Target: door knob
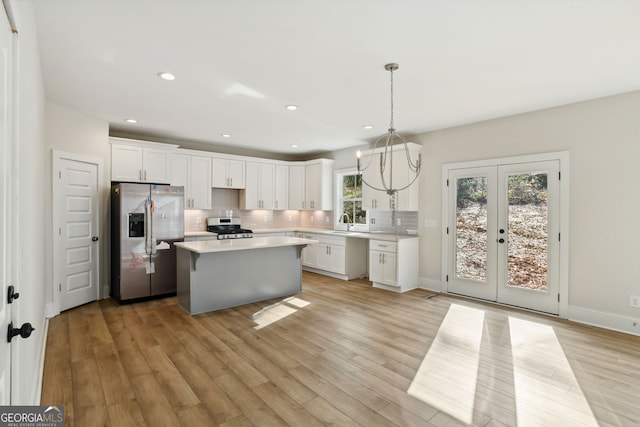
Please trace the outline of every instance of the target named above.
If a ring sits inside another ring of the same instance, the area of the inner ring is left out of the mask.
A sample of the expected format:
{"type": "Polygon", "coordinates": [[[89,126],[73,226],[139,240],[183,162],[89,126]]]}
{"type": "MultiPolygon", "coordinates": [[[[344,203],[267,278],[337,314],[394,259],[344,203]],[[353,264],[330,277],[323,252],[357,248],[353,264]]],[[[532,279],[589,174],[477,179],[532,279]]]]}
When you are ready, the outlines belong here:
{"type": "Polygon", "coordinates": [[[93,242],[95,242],[99,240],[99,238],[97,236],[93,236],[92,239],[93,242]]]}
{"type": "Polygon", "coordinates": [[[501,238],[497,241],[500,243],[504,243],[506,241],[502,238],[501,238]]]}
{"type": "Polygon", "coordinates": [[[500,234],[504,234],[505,230],[504,229],[500,229],[499,232],[500,234]]]}
{"type": "Polygon", "coordinates": [[[23,338],[28,338],[35,329],[34,329],[30,323],[24,323],[19,329],[13,327],[12,321],[8,326],[7,338],[7,342],[11,342],[12,338],[17,335],[19,335],[23,338]]]}

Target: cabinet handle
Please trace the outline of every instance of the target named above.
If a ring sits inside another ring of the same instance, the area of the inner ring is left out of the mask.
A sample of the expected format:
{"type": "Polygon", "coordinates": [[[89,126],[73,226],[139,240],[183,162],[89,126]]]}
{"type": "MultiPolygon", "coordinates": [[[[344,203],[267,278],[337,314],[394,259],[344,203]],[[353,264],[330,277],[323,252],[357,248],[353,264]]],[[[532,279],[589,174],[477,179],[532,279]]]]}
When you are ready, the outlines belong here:
{"type": "Polygon", "coordinates": [[[233,187],[233,184],[232,177],[229,178],[230,184],[230,186],[233,187]]]}
{"type": "Polygon", "coordinates": [[[387,261],[385,259],[385,255],[383,252],[382,255],[382,262],[383,264],[387,261]]]}
{"type": "Polygon", "coordinates": [[[276,199],[275,203],[275,207],[277,210],[278,206],[278,202],[276,199]]]}
{"type": "Polygon", "coordinates": [[[147,174],[145,169],[144,171],[144,181],[148,180],[147,179],[147,174]]]}
{"type": "Polygon", "coordinates": [[[139,170],[139,180],[142,181],[143,179],[142,170],[139,170]]]}

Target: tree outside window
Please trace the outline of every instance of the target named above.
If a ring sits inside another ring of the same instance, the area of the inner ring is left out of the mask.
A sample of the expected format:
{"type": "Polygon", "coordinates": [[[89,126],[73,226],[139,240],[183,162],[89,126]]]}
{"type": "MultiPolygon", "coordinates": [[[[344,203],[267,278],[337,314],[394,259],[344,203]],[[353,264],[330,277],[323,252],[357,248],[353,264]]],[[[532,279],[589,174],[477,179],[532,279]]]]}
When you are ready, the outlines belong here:
{"type": "Polygon", "coordinates": [[[363,210],[362,191],[362,180],[361,175],[355,173],[349,173],[342,175],[341,183],[342,181],[341,203],[337,205],[342,206],[342,211],[337,213],[340,215],[346,214],[349,218],[348,220],[344,217],[338,218],[338,222],[349,222],[352,224],[358,224],[367,225],[367,214],[365,210],[363,210]]]}

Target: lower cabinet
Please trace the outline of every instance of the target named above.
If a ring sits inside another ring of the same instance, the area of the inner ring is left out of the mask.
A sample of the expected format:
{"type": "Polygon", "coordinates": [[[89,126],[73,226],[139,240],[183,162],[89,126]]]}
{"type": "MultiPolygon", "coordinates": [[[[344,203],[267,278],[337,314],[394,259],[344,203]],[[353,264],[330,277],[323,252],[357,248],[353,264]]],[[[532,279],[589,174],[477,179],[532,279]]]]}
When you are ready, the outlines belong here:
{"type": "Polygon", "coordinates": [[[418,273],[419,239],[401,239],[394,241],[370,240],[369,245],[369,278],[373,283],[374,287],[397,292],[404,292],[418,287],[418,273]]]}
{"type": "Polygon", "coordinates": [[[303,233],[301,237],[308,239],[317,240],[317,244],[309,245],[303,249],[303,266],[305,270],[316,272],[345,280],[349,280],[365,276],[367,271],[366,264],[366,239],[354,238],[338,236],[331,236],[320,234],[303,233]]]}

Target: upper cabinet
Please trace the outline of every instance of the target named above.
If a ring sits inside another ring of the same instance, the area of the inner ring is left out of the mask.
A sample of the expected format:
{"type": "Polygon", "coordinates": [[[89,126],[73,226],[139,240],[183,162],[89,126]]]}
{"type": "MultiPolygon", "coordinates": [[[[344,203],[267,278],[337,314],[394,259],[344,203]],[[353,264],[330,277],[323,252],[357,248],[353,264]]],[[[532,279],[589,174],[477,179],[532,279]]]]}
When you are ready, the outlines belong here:
{"type": "Polygon", "coordinates": [[[285,210],[289,209],[289,203],[288,199],[289,195],[289,167],[285,164],[280,164],[276,163],[275,168],[274,202],[274,210],[285,210]]]}
{"type": "Polygon", "coordinates": [[[306,209],[317,210],[329,210],[333,209],[333,165],[334,161],[326,159],[320,159],[307,162],[305,169],[305,187],[306,209]]]}
{"type": "Polygon", "coordinates": [[[171,183],[171,155],[177,147],[176,145],[153,143],[116,138],[110,138],[111,146],[111,181],[122,182],[136,182],[166,184],[171,183]]]}
{"type": "Polygon", "coordinates": [[[254,209],[262,209],[273,210],[275,205],[275,163],[250,162],[250,161],[246,163],[246,175],[245,189],[240,194],[240,208],[249,210],[254,209]]]}
{"type": "MultiPolygon", "coordinates": [[[[393,147],[393,161],[392,165],[393,175],[393,188],[401,188],[407,186],[414,175],[409,169],[403,145],[397,145],[393,147]]],[[[363,186],[363,208],[370,210],[392,210],[393,208],[389,195],[383,191],[375,190],[365,184],[363,186]]],[[[398,192],[396,198],[397,210],[408,211],[417,211],[419,208],[419,180],[417,180],[407,188],[398,192]]],[[[364,181],[378,188],[382,188],[382,177],[380,173],[380,166],[379,155],[384,151],[384,147],[375,150],[374,156],[369,167],[361,173],[364,181]]],[[[407,144],[412,161],[417,159],[422,146],[412,143],[407,144]]],[[[390,181],[390,177],[391,167],[387,167],[384,173],[384,180],[388,185],[390,181]]],[[[363,156],[362,167],[366,167],[369,159],[369,151],[363,156]]]]}
{"type": "Polygon", "coordinates": [[[171,185],[185,186],[185,209],[211,209],[212,204],[211,181],[211,157],[206,155],[191,155],[189,150],[180,150],[172,155],[172,163],[171,167],[172,173],[171,185]]]}
{"type": "Polygon", "coordinates": [[[289,166],[289,209],[320,210],[331,210],[333,207],[333,160],[325,159],[318,159],[289,166]]]}
{"type": "Polygon", "coordinates": [[[301,210],[305,209],[305,164],[289,164],[289,192],[288,197],[289,199],[288,203],[289,209],[296,210],[301,210]]]}
{"type": "Polygon", "coordinates": [[[241,189],[245,188],[245,161],[233,159],[213,157],[212,162],[212,187],[217,188],[230,188],[241,189]]]}

